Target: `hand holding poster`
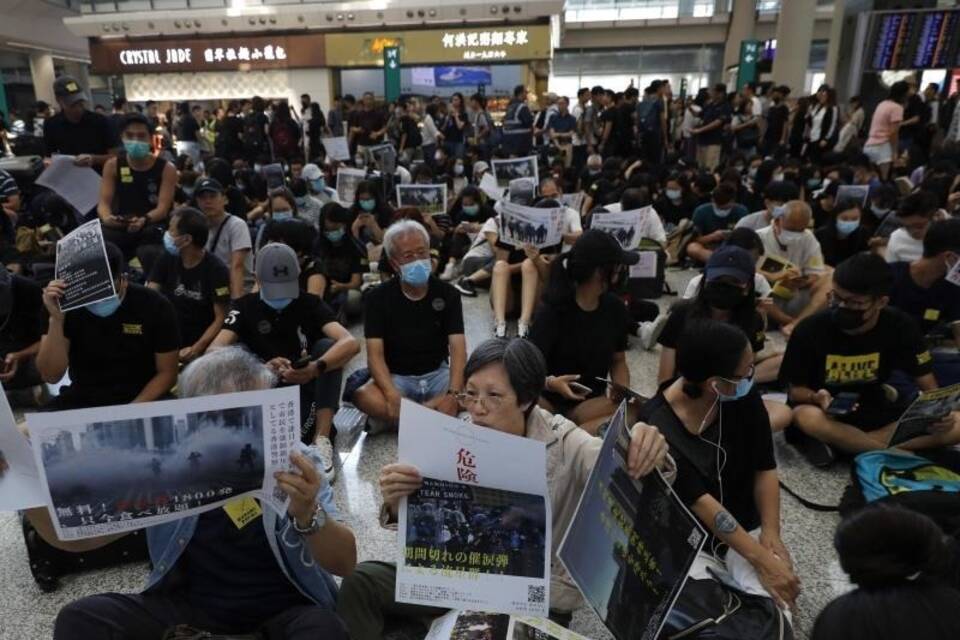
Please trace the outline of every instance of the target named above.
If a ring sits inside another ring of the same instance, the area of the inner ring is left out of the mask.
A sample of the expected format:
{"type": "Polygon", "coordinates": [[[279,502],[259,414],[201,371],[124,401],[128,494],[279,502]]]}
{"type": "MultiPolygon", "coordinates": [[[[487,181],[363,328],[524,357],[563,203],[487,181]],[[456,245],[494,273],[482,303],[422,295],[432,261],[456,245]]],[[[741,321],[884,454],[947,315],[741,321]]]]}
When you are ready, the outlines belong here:
{"type": "Polygon", "coordinates": [[[633,250],[639,246],[642,239],[641,216],[649,214],[644,208],[625,212],[603,213],[593,214],[591,220],[591,228],[603,231],[617,240],[624,250],[633,250]]]}
{"type": "Polygon", "coordinates": [[[599,457],[581,497],[576,514],[559,548],[558,556],[586,599],[618,640],[652,640],[657,637],[669,612],[681,590],[694,560],[706,540],[706,534],[697,520],[683,505],[657,470],[640,481],[633,480],[625,470],[630,435],[626,427],[626,403],[622,403],[610,423],[599,457]]]}
{"type": "Polygon", "coordinates": [[[951,412],[960,410],[960,383],[926,392],[922,392],[904,413],[898,421],[895,431],[888,446],[892,447],[917,437],[930,435],[930,426],[948,417],[951,412]]]}
{"type": "Polygon", "coordinates": [[[348,161],[351,159],[348,142],[345,136],[339,136],[335,137],[322,137],[321,142],[323,145],[328,158],[339,161],[348,161]]]}
{"type": "Polygon", "coordinates": [[[409,184],[396,186],[398,207],[410,206],[418,208],[422,214],[430,216],[447,213],[447,184],[409,184]]]}
{"type": "Polygon", "coordinates": [[[551,536],[550,504],[546,481],[546,451],[543,442],[510,435],[452,418],[405,400],[401,404],[398,461],[417,467],[423,479],[422,487],[399,504],[400,557],[397,566],[396,601],[452,608],[480,608],[486,611],[547,616],[549,603],[551,536]]]}
{"type": "Polygon", "coordinates": [[[349,208],[354,205],[356,190],[358,186],[366,177],[366,171],[362,169],[358,169],[343,167],[339,167],[337,173],[337,182],[336,186],[337,198],[341,205],[349,208]]]}
{"type": "Polygon", "coordinates": [[[51,519],[60,540],[72,540],[130,531],[194,515],[216,508],[235,498],[247,495],[259,497],[283,514],[288,498],[278,487],[273,472],[291,470],[289,451],[299,445],[299,398],[297,386],[275,389],[136,404],[27,415],[34,455],[51,519]]]}
{"type": "Polygon", "coordinates": [[[507,202],[503,202],[500,217],[500,227],[499,240],[508,245],[520,248],[527,244],[531,244],[539,249],[556,246],[563,242],[563,208],[545,209],[525,206],[507,202]]]}
{"type": "Polygon", "coordinates": [[[100,219],[96,219],[80,226],[58,241],[56,246],[55,279],[65,282],[65,291],[59,302],[61,310],[65,312],[85,306],[116,296],[114,280],[107,257],[100,219]]]}
{"type": "Polygon", "coordinates": [[[67,155],[53,155],[50,164],[37,179],[36,184],[50,189],[58,194],[72,206],[81,216],[85,215],[98,205],[99,201],[101,178],[97,172],[89,167],[75,165],[75,156],[67,155]]]}
{"type": "Polygon", "coordinates": [[[3,389],[0,385],[0,511],[14,511],[42,506],[47,502],[41,488],[39,475],[29,441],[16,427],[14,416],[3,389]]]}
{"type": "Polygon", "coordinates": [[[529,156],[524,158],[502,159],[494,159],[490,162],[498,185],[502,188],[506,188],[513,179],[524,178],[533,179],[535,184],[539,184],[538,164],[536,156],[529,156]]]}

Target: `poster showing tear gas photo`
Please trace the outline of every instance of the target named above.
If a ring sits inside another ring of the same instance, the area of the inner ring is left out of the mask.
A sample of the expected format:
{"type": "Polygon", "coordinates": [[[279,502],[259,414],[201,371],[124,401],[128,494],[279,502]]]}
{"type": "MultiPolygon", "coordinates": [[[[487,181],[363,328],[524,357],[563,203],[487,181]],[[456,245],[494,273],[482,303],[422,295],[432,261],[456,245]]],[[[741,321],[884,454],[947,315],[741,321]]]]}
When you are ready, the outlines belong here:
{"type": "Polygon", "coordinates": [[[237,497],[248,495],[262,498],[282,514],[288,497],[277,487],[273,472],[290,470],[289,452],[299,446],[299,398],[296,386],[277,389],[138,404],[27,415],[33,449],[50,515],[60,540],[69,540],[118,533],[160,524],[213,509],[237,497]]]}
{"type": "Polygon", "coordinates": [[[594,213],[591,218],[591,228],[603,231],[615,239],[620,244],[622,248],[629,251],[638,248],[642,239],[641,220],[642,215],[651,215],[644,208],[625,212],[603,213],[594,213]]]}
{"type": "Polygon", "coordinates": [[[368,163],[373,163],[382,174],[391,175],[396,172],[397,153],[392,144],[387,143],[368,147],[366,149],[368,163]]]}
{"type": "Polygon", "coordinates": [[[530,157],[511,159],[493,159],[491,162],[494,174],[498,185],[502,188],[506,188],[512,180],[520,178],[532,178],[536,184],[539,184],[538,164],[536,156],[528,156],[530,157]]]}
{"type": "Polygon", "coordinates": [[[522,616],[514,616],[476,611],[462,611],[454,610],[435,620],[432,624],[424,640],[587,640],[585,637],[562,627],[545,618],[522,616]]]}
{"type": "Polygon", "coordinates": [[[657,470],[639,481],[632,479],[625,471],[630,432],[626,428],[626,403],[622,403],[610,422],[597,462],[592,471],[573,520],[559,547],[558,556],[584,597],[617,640],[654,640],[658,635],[685,582],[693,562],[706,541],[706,532],[695,517],[688,511],[657,470]]]}
{"type": "Polygon", "coordinates": [[[349,147],[346,136],[335,136],[333,137],[322,137],[321,142],[328,158],[339,161],[348,162],[351,158],[349,147]]]}
{"type": "Polygon", "coordinates": [[[58,241],[56,247],[55,270],[55,278],[65,282],[65,291],[59,302],[61,310],[65,312],[92,304],[116,296],[114,280],[106,253],[106,249],[100,220],[96,219],[80,226],[58,241]]]}
{"type": "Polygon", "coordinates": [[[366,171],[362,169],[358,169],[343,167],[339,167],[337,173],[337,178],[336,191],[338,200],[344,207],[352,207],[354,203],[356,191],[360,182],[366,178],[366,171]]]}
{"type": "Polygon", "coordinates": [[[399,504],[397,581],[395,596],[398,602],[462,609],[479,609],[496,613],[545,616],[548,612],[551,545],[550,506],[546,483],[546,455],[544,443],[506,434],[434,412],[412,402],[402,401],[398,461],[417,467],[425,481],[420,489],[399,504]]]}
{"type": "Polygon", "coordinates": [[[422,214],[431,216],[447,213],[447,184],[409,184],[396,186],[398,207],[417,207],[422,214]]]}
{"type": "Polygon", "coordinates": [[[539,249],[556,246],[563,242],[563,208],[544,209],[503,202],[501,206],[499,240],[508,245],[520,248],[527,244],[531,244],[539,249]]]}

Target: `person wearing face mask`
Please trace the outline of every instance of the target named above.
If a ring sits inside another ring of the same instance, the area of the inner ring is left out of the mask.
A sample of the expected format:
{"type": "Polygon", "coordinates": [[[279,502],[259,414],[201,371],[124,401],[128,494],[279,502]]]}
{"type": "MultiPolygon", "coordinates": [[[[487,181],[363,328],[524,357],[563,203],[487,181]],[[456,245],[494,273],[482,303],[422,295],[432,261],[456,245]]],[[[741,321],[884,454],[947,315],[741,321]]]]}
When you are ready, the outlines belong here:
{"type": "Polygon", "coordinates": [[[686,253],[688,257],[699,263],[705,264],[713,250],[720,245],[739,220],[747,215],[747,209],[735,202],[736,188],[728,183],[720,183],[713,191],[710,202],[699,206],[693,211],[692,221],[695,232],[694,240],[687,245],[686,253]]]}
{"type": "Polygon", "coordinates": [[[184,363],[192,361],[204,353],[221,329],[229,300],[229,274],[227,268],[217,257],[206,251],[205,246],[210,232],[204,214],[194,208],[184,207],[173,212],[169,228],[164,235],[164,254],[158,258],[147,280],[147,286],[164,294],[176,310],[180,336],[179,362],[184,363]]]}
{"type": "Polygon", "coordinates": [[[800,199],[800,190],[794,183],[785,181],[772,181],[766,187],[763,194],[764,198],[764,209],[745,216],[736,223],[736,228],[747,228],[757,231],[769,226],[774,218],[782,216],[785,212],[785,206],[787,202],[800,199]]]}
{"type": "Polygon", "coordinates": [[[394,210],[387,203],[382,201],[377,184],[371,181],[363,181],[358,184],[355,194],[355,199],[350,211],[354,218],[351,228],[352,235],[363,244],[371,243],[379,246],[383,240],[384,230],[388,227],[394,216],[394,210]]]}
{"type": "Polygon", "coordinates": [[[835,267],[840,263],[859,252],[869,250],[869,230],[862,225],[862,220],[864,215],[861,202],[853,199],[847,199],[838,203],[835,209],[833,219],[822,226],[815,231],[815,236],[820,245],[826,264],[831,267],[835,267]]]}
{"type": "Polygon", "coordinates": [[[268,242],[267,238],[271,235],[271,228],[277,225],[296,224],[303,225],[305,234],[309,233],[311,237],[311,242],[316,233],[317,227],[309,224],[300,218],[295,196],[289,189],[282,187],[273,190],[269,193],[265,212],[265,220],[258,226],[254,248],[256,252],[268,242]]]}
{"type": "Polygon", "coordinates": [[[367,258],[349,235],[350,212],[337,203],[329,203],[323,207],[321,215],[321,233],[318,237],[313,249],[320,276],[320,285],[318,294],[340,317],[360,315],[360,290],[362,283],[362,274],[369,269],[367,258]]]}
{"type": "Polygon", "coordinates": [[[230,274],[230,298],[235,299],[241,297],[253,282],[253,265],[252,246],[249,227],[240,217],[227,213],[226,209],[227,199],[220,183],[211,177],[199,180],[195,188],[195,199],[200,210],[206,215],[211,235],[207,242],[206,250],[219,258],[228,267],[230,274]]]}
{"type": "Polygon", "coordinates": [[[578,187],[579,191],[586,193],[590,191],[594,182],[600,178],[602,171],[603,159],[601,155],[595,153],[588,156],[586,162],[586,166],[581,172],[578,179],[578,187]]]}
{"type": "Polygon", "coordinates": [[[399,276],[370,290],[366,302],[364,330],[370,380],[353,393],[354,404],[370,417],[369,428],[372,433],[397,428],[401,399],[406,398],[449,415],[455,415],[459,407],[455,396],[463,390],[463,368],[466,361],[466,344],[460,295],[451,285],[431,276],[430,238],[423,226],[411,220],[403,220],[390,225],[384,237],[384,257],[399,276]]]}
{"type": "Polygon", "coordinates": [[[123,253],[114,244],[106,243],[106,252],[116,291],[113,297],[64,313],[59,309],[67,284],[60,280],[52,280],[44,290],[42,299],[50,318],[36,360],[36,366],[45,383],[56,384],[69,372],[70,384],[61,388],[58,396],[52,400],[53,410],[59,410],[153,401],[168,396],[177,379],[178,353],[181,344],[174,306],[160,293],[130,282],[124,271],[123,253]]]}
{"type": "Polygon", "coordinates": [[[689,220],[695,208],[695,202],[694,197],[689,191],[686,180],[679,174],[669,176],[664,183],[664,187],[659,196],[654,202],[653,206],[669,231],[676,227],[685,219],[689,220]]]}
{"type": "Polygon", "coordinates": [[[932,221],[940,216],[936,197],[931,193],[924,191],[919,191],[904,198],[896,214],[896,221],[902,226],[890,234],[885,253],[886,260],[891,263],[905,261],[909,262],[919,259],[923,253],[923,239],[932,221]]]}
{"type": "MultiPolygon", "coordinates": [[[[892,275],[889,265],[879,255],[860,253],[841,263],[833,273],[833,285],[828,308],[800,322],[790,338],[781,368],[781,381],[789,386],[789,400],[794,407],[792,428],[787,431],[787,439],[816,467],[829,467],[838,451],[853,454],[886,448],[910,398],[891,399],[882,387],[896,369],[912,377],[920,391],[937,389],[937,381],[932,372],[932,358],[918,326],[908,315],[889,306],[892,275]],[[857,394],[853,410],[838,415],[827,412],[837,394],[843,392],[857,394]]],[[[896,445],[908,450],[923,450],[960,443],[960,425],[953,414],[929,427],[929,434],[896,445]]]]}
{"type": "Polygon", "coordinates": [[[313,163],[308,163],[303,169],[301,176],[306,183],[309,197],[316,201],[322,206],[328,203],[336,200],[336,191],[328,186],[326,180],[324,173],[318,165],[313,163]]]}
{"type": "Polygon", "coordinates": [[[792,608],[801,589],[790,554],[780,535],[780,497],[777,468],[768,416],[759,393],[753,387],[755,375],[754,354],[747,336],[737,327],[717,320],[703,319],[688,325],[676,344],[676,378],[663,382],[657,395],[639,409],[639,419],[658,428],[666,438],[678,470],[674,488],[678,496],[711,534],[688,575],[696,579],[711,579],[717,569],[744,592],[772,598],[783,611],[792,608]],[[725,557],[718,554],[722,545],[728,547],[725,557]]]}
{"type": "Polygon", "coordinates": [[[481,229],[486,221],[496,215],[493,209],[488,205],[484,196],[477,187],[470,185],[464,188],[450,207],[448,213],[451,229],[448,241],[449,256],[447,264],[440,276],[440,280],[451,281],[459,276],[467,277],[485,265],[488,260],[476,259],[461,271],[458,267],[460,262],[475,243],[486,243],[484,238],[479,237],[481,229]]]}
{"type": "Polygon", "coordinates": [[[177,172],[172,164],[153,155],[151,149],[149,124],[143,115],[136,113],[125,116],[121,133],[124,151],[118,157],[112,157],[104,163],[97,212],[103,226],[105,240],[115,243],[123,252],[127,261],[139,255],[142,262],[149,262],[160,253],[162,228],[173,205],[174,193],[178,179],[177,172]],[[158,247],[156,251],[146,248],[149,244],[158,247]]]}
{"type": "MultiPolygon", "coordinates": [[[[565,418],[551,414],[536,403],[547,377],[547,367],[544,357],[532,342],[520,340],[491,339],[477,345],[465,366],[466,385],[457,399],[479,432],[489,429],[546,443],[547,459],[546,475],[551,505],[554,548],[551,556],[549,617],[560,625],[569,625],[574,611],[584,604],[583,598],[554,553],[577,510],[579,498],[599,457],[602,440],[587,433],[565,418]]],[[[396,616],[414,624],[445,613],[444,609],[396,603],[395,599],[396,567],[391,561],[368,561],[358,565],[353,573],[342,582],[338,600],[338,613],[346,624],[353,640],[378,640],[385,637],[385,617],[396,616]]],[[[630,478],[639,479],[659,468],[668,482],[673,482],[673,462],[666,453],[666,443],[656,428],[635,421],[631,427],[625,468],[630,478]]],[[[381,525],[389,529],[396,529],[401,500],[415,492],[423,482],[420,470],[401,461],[383,466],[379,479],[382,496],[381,525]]]]}
{"type": "Polygon", "coordinates": [[[271,242],[258,251],[256,259],[256,277],[259,290],[235,301],[226,318],[223,328],[210,347],[214,349],[240,343],[262,360],[286,386],[300,386],[301,440],[306,444],[317,445],[323,464],[323,470],[332,482],[335,476],[332,421],[338,407],[343,367],[360,352],[359,342],[339,323],[330,308],[316,295],[301,292],[299,284],[300,267],[296,252],[289,246],[271,242]]]}

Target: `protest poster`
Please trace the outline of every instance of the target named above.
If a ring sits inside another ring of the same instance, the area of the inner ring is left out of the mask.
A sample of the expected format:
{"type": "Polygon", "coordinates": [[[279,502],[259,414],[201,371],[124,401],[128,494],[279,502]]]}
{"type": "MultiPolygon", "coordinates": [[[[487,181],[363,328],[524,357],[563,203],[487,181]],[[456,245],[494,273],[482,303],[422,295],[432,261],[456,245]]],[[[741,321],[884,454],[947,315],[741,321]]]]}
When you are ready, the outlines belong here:
{"type": "Polygon", "coordinates": [[[583,636],[571,631],[545,618],[522,616],[515,616],[477,611],[464,611],[454,610],[434,620],[424,640],[588,640],[583,636]]]}
{"type": "Polygon", "coordinates": [[[893,435],[889,443],[890,448],[919,436],[929,435],[928,427],[948,416],[951,412],[960,410],[960,383],[921,393],[907,409],[898,421],[893,435]]]}
{"type": "MultiPolygon", "coordinates": [[[[653,210],[651,206],[640,209],[624,212],[602,213],[594,213],[591,218],[591,228],[601,230],[617,240],[623,249],[630,250],[638,248],[642,239],[641,216],[650,214],[647,209],[653,210]]],[[[657,215],[654,211],[652,215],[657,215]]]]}
{"type": "Polygon", "coordinates": [[[386,143],[373,146],[367,147],[368,161],[374,163],[376,167],[382,174],[393,175],[396,171],[397,152],[391,143],[386,143]]]}
{"type": "Polygon", "coordinates": [[[0,511],[14,511],[42,506],[46,504],[34,458],[28,439],[17,428],[14,416],[2,385],[0,385],[0,467],[5,465],[6,469],[0,473],[0,511]]]}
{"type": "Polygon", "coordinates": [[[562,194],[560,200],[563,205],[570,208],[579,213],[581,211],[585,195],[584,191],[579,191],[572,194],[562,194]]]}
{"type": "Polygon", "coordinates": [[[551,537],[551,512],[546,480],[546,452],[544,443],[477,426],[404,400],[401,406],[398,453],[399,462],[418,467],[423,479],[423,487],[401,502],[399,509],[399,554],[395,597],[398,602],[462,609],[467,608],[499,613],[547,616],[549,604],[551,537]]]}
{"type": "Polygon", "coordinates": [[[96,207],[99,201],[101,180],[100,175],[90,167],[77,166],[74,162],[76,156],[68,155],[53,155],[50,163],[36,180],[35,184],[51,189],[65,200],[81,215],[85,215],[96,207]]]}
{"type": "Polygon", "coordinates": [[[280,163],[273,163],[262,166],[261,173],[267,185],[268,192],[285,187],[285,175],[283,167],[280,163]]]}
{"type": "Polygon", "coordinates": [[[635,279],[656,278],[658,270],[658,255],[656,251],[638,251],[639,259],[637,263],[629,266],[629,279],[635,279]]]}
{"type": "Polygon", "coordinates": [[[626,422],[626,403],[622,403],[610,423],[598,459],[580,499],[576,514],[559,548],[558,556],[585,598],[617,640],[655,640],[680,592],[695,558],[707,538],[705,530],[677,497],[657,470],[639,481],[632,479],[625,471],[629,440],[626,422]]]}
{"type": "Polygon", "coordinates": [[[503,199],[504,195],[504,188],[498,185],[497,181],[493,174],[486,172],[482,175],[479,185],[479,188],[490,198],[495,201],[499,201],[503,199]]]}
{"type": "Polygon", "coordinates": [[[299,390],[295,387],[48,413],[28,414],[27,419],[36,463],[50,516],[60,540],[72,540],[130,531],[200,514],[243,496],[259,497],[283,514],[288,498],[277,486],[273,472],[290,470],[289,451],[299,445],[299,390]]]}
{"type": "Polygon", "coordinates": [[[357,169],[345,167],[340,167],[337,171],[337,182],[336,187],[337,199],[341,205],[349,208],[353,206],[357,187],[366,177],[366,171],[362,169],[357,169]]]}
{"type": "Polygon", "coordinates": [[[328,158],[339,161],[348,161],[351,159],[348,142],[346,136],[335,136],[333,137],[322,137],[321,142],[328,158]]]}
{"type": "Polygon", "coordinates": [[[107,257],[101,224],[99,218],[78,227],[57,242],[55,262],[55,278],[65,282],[65,291],[59,302],[61,310],[65,312],[95,303],[116,296],[114,279],[107,257]]]}
{"type": "Polygon", "coordinates": [[[398,206],[403,207],[408,206],[418,208],[423,215],[434,215],[445,214],[447,210],[447,184],[407,184],[405,185],[397,185],[396,189],[398,206]]]}
{"type": "Polygon", "coordinates": [[[837,190],[835,202],[839,204],[846,200],[853,200],[859,202],[862,206],[866,206],[870,189],[869,185],[840,185],[837,190]]]}
{"type": "Polygon", "coordinates": [[[499,187],[504,188],[508,186],[511,180],[522,178],[532,179],[535,184],[539,184],[538,164],[536,155],[522,158],[506,159],[493,159],[491,163],[494,175],[499,187]]]}
{"type": "Polygon", "coordinates": [[[525,206],[508,202],[501,203],[499,240],[508,245],[519,248],[527,244],[531,244],[539,249],[556,246],[562,243],[563,221],[563,208],[544,209],[525,206]]]}

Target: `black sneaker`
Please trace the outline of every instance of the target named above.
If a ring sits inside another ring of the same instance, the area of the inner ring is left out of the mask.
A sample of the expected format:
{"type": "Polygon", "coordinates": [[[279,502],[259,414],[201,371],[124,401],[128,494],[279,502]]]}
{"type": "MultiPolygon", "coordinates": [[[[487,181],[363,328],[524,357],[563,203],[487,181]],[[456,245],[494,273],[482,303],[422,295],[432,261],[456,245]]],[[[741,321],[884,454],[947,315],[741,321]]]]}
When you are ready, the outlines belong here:
{"type": "Polygon", "coordinates": [[[788,440],[801,454],[810,464],[817,468],[826,469],[832,465],[836,458],[836,454],[831,446],[804,433],[799,429],[791,428],[792,433],[788,440]]]}
{"type": "Polygon", "coordinates": [[[462,295],[469,297],[477,297],[478,294],[474,284],[464,277],[460,277],[453,285],[462,295]]]}

